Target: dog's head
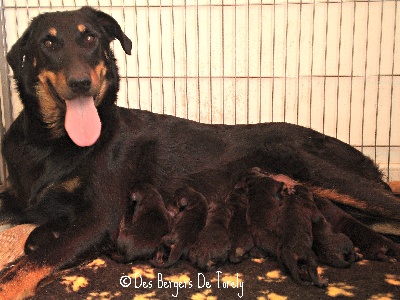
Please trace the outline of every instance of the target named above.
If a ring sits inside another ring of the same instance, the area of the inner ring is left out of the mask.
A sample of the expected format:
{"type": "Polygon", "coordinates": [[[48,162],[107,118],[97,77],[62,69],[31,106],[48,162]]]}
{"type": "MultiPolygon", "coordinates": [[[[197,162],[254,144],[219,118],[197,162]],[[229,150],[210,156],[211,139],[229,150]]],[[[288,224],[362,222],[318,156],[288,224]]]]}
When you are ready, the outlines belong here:
{"type": "Polygon", "coordinates": [[[97,111],[114,103],[119,86],[119,78],[114,56],[109,43],[115,39],[119,40],[125,52],[130,55],[132,44],[130,40],[122,31],[117,21],[107,14],[88,7],[84,7],[78,10],[73,11],[46,13],[34,18],[28,28],[12,48],[6,57],[13,70],[19,93],[27,113],[49,130],[53,138],[61,137],[68,133],[69,137],[79,146],[89,146],[95,143],[101,133],[101,121],[97,111]]]}

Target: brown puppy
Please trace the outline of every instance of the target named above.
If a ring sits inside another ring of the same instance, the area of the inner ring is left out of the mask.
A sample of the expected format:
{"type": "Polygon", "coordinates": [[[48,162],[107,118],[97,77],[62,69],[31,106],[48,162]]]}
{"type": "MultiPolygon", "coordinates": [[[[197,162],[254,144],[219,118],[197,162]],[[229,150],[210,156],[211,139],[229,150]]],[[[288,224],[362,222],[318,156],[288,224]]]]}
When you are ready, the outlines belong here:
{"type": "Polygon", "coordinates": [[[343,233],[335,233],[330,223],[322,216],[313,225],[313,250],[317,255],[319,261],[328,265],[339,268],[344,268],[348,267],[357,260],[358,257],[354,250],[354,246],[351,240],[343,233]]]}
{"type": "Polygon", "coordinates": [[[293,279],[300,284],[306,284],[310,281],[319,287],[323,287],[327,285],[326,281],[321,279],[317,272],[317,266],[316,257],[312,249],[313,241],[313,223],[317,222],[321,219],[321,215],[313,201],[312,194],[303,186],[297,185],[294,194],[283,197],[281,201],[281,205],[279,209],[279,217],[277,225],[278,245],[278,259],[280,263],[288,269],[293,279]]]}
{"type": "Polygon", "coordinates": [[[372,260],[391,261],[400,261],[400,246],[384,236],[375,232],[370,228],[363,224],[347,213],[345,212],[328,200],[320,197],[316,197],[315,202],[321,212],[332,226],[334,231],[338,233],[342,233],[349,237],[356,247],[357,247],[364,258],[372,260]]]}
{"type": "Polygon", "coordinates": [[[163,236],[169,232],[171,219],[169,214],[164,205],[163,199],[156,189],[151,184],[146,184],[132,192],[130,204],[127,210],[124,218],[122,218],[117,239],[117,252],[112,255],[113,259],[119,262],[127,263],[137,259],[147,259],[153,256],[163,236]]]}
{"type": "Polygon", "coordinates": [[[231,246],[229,257],[230,262],[237,263],[243,260],[243,258],[254,246],[253,239],[250,230],[250,220],[248,211],[249,203],[247,195],[245,190],[243,186],[238,186],[233,189],[229,195],[226,200],[227,205],[229,206],[232,213],[232,216],[229,228],[229,234],[231,246]]]}
{"type": "Polygon", "coordinates": [[[200,231],[203,229],[207,215],[207,202],[204,196],[190,187],[186,187],[176,191],[174,197],[179,211],[175,217],[173,223],[173,227],[170,233],[169,233],[163,237],[155,257],[151,262],[154,266],[161,267],[167,267],[177,262],[182,255],[187,255],[188,248],[193,245],[197,238],[200,231]],[[167,255],[167,260],[164,259],[167,255]]]}
{"type": "Polygon", "coordinates": [[[200,233],[196,242],[189,250],[189,257],[190,261],[197,264],[199,268],[208,270],[214,268],[217,264],[225,262],[228,256],[231,246],[229,239],[229,226],[232,214],[232,213],[228,207],[221,203],[216,203],[212,202],[208,207],[206,223],[203,229],[200,233]],[[206,244],[210,247],[207,249],[202,246],[206,244]],[[204,257],[200,261],[199,257],[204,257]],[[200,248],[198,244],[202,245],[200,248]],[[222,252],[221,249],[221,244],[222,246],[222,252]]]}
{"type": "Polygon", "coordinates": [[[275,256],[277,255],[277,242],[276,227],[278,215],[279,203],[278,197],[280,196],[284,184],[273,179],[269,176],[263,173],[257,168],[252,168],[244,177],[248,199],[248,212],[250,223],[250,229],[255,246],[265,254],[275,256]]]}

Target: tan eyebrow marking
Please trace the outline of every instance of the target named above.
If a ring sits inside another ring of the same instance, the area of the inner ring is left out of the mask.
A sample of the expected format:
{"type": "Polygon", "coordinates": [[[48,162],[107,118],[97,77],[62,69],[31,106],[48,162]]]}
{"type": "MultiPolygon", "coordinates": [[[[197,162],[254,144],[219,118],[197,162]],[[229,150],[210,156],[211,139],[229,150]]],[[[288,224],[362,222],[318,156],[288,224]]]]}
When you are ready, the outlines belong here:
{"type": "Polygon", "coordinates": [[[77,27],[80,32],[84,32],[86,30],[86,26],[82,24],[78,24],[77,27]]]}
{"type": "Polygon", "coordinates": [[[50,31],[48,31],[51,36],[56,36],[57,34],[57,30],[53,27],[48,30],[50,31]]]}

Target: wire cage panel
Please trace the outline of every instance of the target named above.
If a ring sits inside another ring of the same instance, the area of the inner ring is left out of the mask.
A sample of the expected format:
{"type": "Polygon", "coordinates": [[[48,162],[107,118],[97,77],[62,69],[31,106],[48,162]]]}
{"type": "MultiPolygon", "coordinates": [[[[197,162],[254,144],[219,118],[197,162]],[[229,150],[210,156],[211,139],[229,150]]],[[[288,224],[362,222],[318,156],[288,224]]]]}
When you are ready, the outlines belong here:
{"type": "Polygon", "coordinates": [[[400,67],[400,53],[399,6],[396,0],[356,1],[298,0],[139,0],[8,0],[1,3],[1,36],[3,51],[0,55],[0,73],[2,81],[2,111],[5,130],[21,109],[11,78],[11,72],[5,62],[4,55],[21,35],[33,17],[42,12],[74,9],[84,5],[91,5],[113,15],[133,43],[132,56],[126,56],[117,41],[113,45],[122,77],[118,105],[172,115],[208,123],[242,124],[265,122],[289,122],[309,127],[338,138],[358,148],[375,160],[383,170],[388,180],[400,180],[400,67]]]}

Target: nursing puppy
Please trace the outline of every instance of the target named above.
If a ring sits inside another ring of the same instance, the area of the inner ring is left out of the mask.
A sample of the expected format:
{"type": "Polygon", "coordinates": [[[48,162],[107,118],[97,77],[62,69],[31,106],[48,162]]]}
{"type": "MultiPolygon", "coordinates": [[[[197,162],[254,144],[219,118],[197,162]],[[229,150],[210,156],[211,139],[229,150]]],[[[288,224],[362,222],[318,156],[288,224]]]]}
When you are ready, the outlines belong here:
{"type": "Polygon", "coordinates": [[[245,256],[249,251],[253,249],[254,245],[253,239],[250,230],[250,221],[248,209],[249,205],[248,197],[243,183],[236,185],[227,198],[226,202],[230,209],[232,213],[232,215],[229,227],[229,234],[231,246],[231,249],[229,253],[229,261],[233,263],[237,263],[242,261],[245,256]]]}
{"type": "Polygon", "coordinates": [[[229,226],[232,214],[231,210],[223,203],[218,203],[212,202],[208,208],[206,222],[196,241],[189,250],[189,258],[191,262],[196,264],[200,268],[206,270],[214,269],[217,265],[226,261],[228,257],[231,246],[229,238],[229,226]],[[209,249],[206,249],[206,245],[208,245],[209,249]]]}
{"type": "Polygon", "coordinates": [[[151,261],[154,266],[159,267],[166,267],[170,266],[178,261],[182,255],[186,256],[189,249],[195,242],[197,239],[198,235],[205,225],[207,214],[207,201],[204,196],[190,187],[186,187],[176,191],[174,197],[179,212],[174,216],[172,228],[171,232],[162,237],[161,243],[158,248],[155,258],[151,261]]]}
{"type": "Polygon", "coordinates": [[[243,177],[246,185],[246,191],[248,199],[248,210],[250,230],[255,246],[265,254],[271,256],[277,256],[277,244],[278,240],[277,235],[277,230],[278,212],[280,204],[279,198],[285,183],[282,183],[275,180],[269,176],[263,173],[257,168],[253,168],[243,177]]]}
{"type": "Polygon", "coordinates": [[[335,233],[331,224],[322,215],[317,221],[313,223],[313,249],[317,256],[319,261],[328,265],[339,268],[347,268],[359,258],[354,249],[354,246],[351,240],[343,233],[335,233]]]}
{"type": "Polygon", "coordinates": [[[278,241],[277,254],[278,259],[281,264],[288,269],[293,279],[300,284],[308,284],[310,281],[317,286],[322,287],[327,286],[327,281],[321,279],[318,274],[316,256],[312,250],[313,240],[313,225],[320,220],[321,215],[313,201],[312,194],[303,186],[299,185],[295,187],[295,192],[282,198],[279,213],[277,228],[278,241]]]}
{"type": "Polygon", "coordinates": [[[161,240],[170,230],[171,220],[169,213],[165,207],[161,196],[155,188],[148,184],[146,184],[133,191],[124,217],[121,221],[116,239],[117,243],[117,251],[111,256],[115,260],[124,263],[139,259],[149,259],[153,257],[161,240]]]}
{"type": "Polygon", "coordinates": [[[363,258],[372,260],[391,261],[395,262],[400,260],[400,246],[384,236],[373,231],[373,230],[333,204],[325,198],[319,197],[315,197],[315,202],[318,208],[327,220],[332,226],[334,232],[344,234],[351,239],[351,240],[358,249],[363,258]]]}

